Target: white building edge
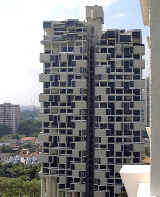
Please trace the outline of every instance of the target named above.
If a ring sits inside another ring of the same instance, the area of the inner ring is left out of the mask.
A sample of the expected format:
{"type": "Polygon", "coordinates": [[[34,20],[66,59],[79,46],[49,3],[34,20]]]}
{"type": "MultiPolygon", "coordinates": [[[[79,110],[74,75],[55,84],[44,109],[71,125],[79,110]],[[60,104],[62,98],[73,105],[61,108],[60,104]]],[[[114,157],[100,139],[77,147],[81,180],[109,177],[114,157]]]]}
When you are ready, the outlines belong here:
{"type": "Polygon", "coordinates": [[[140,0],[141,9],[142,11],[143,21],[144,25],[150,26],[150,39],[151,61],[151,98],[152,96],[151,103],[151,133],[149,128],[147,128],[147,132],[149,135],[151,146],[151,165],[149,166],[141,165],[135,166],[129,165],[123,166],[120,172],[123,182],[126,188],[127,193],[129,197],[147,197],[152,196],[160,197],[160,183],[159,185],[160,169],[159,171],[160,162],[159,155],[156,153],[159,151],[160,145],[159,119],[160,115],[160,79],[159,75],[160,71],[159,63],[160,49],[160,0],[140,0]]]}

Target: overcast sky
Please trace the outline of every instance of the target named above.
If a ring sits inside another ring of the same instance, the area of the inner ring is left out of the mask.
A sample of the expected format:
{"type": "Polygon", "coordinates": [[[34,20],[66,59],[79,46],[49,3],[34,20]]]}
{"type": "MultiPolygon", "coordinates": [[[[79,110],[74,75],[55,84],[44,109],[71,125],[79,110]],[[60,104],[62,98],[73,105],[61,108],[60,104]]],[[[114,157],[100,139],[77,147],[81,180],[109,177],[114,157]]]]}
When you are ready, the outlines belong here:
{"type": "Polygon", "coordinates": [[[43,31],[42,26],[44,20],[59,20],[75,18],[84,19],[85,17],[85,11],[84,7],[87,5],[102,5],[104,9],[105,21],[104,27],[108,28],[143,29],[144,39],[148,33],[148,29],[143,27],[139,0],[0,0],[0,23],[1,27],[0,36],[0,62],[1,66],[0,85],[0,103],[7,102],[23,105],[32,105],[34,104],[38,105],[38,94],[42,91],[42,87],[38,80],[38,76],[42,71],[42,64],[39,63],[39,53],[44,50],[40,44],[40,40],[42,40],[43,31]]]}

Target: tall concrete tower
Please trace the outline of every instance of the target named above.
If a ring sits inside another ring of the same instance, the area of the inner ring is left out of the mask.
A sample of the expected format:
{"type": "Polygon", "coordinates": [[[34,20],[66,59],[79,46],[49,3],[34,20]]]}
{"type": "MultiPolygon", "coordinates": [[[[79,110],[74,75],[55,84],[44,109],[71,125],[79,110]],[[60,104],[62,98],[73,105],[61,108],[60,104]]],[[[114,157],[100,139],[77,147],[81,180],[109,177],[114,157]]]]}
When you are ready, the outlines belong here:
{"type": "Polygon", "coordinates": [[[43,63],[43,72],[40,76],[40,81],[43,82],[43,93],[39,96],[42,107],[42,112],[41,116],[42,124],[42,131],[39,138],[42,142],[42,152],[40,155],[40,160],[42,164],[41,178],[42,182],[42,197],[117,197],[124,189],[120,178],[119,171],[123,164],[137,164],[141,163],[141,155],[144,150],[142,139],[142,132],[145,128],[145,123],[142,117],[145,108],[142,93],[144,91],[145,81],[142,77],[142,70],[144,67],[144,61],[142,57],[144,54],[144,46],[142,43],[141,30],[135,30],[128,31],[115,29],[109,29],[103,33],[102,26],[104,22],[104,16],[102,7],[98,6],[86,6],[86,22],[71,19],[64,21],[47,21],[43,23],[44,31],[44,38],[41,42],[44,46],[44,52],[40,56],[40,62],[43,63]]]}

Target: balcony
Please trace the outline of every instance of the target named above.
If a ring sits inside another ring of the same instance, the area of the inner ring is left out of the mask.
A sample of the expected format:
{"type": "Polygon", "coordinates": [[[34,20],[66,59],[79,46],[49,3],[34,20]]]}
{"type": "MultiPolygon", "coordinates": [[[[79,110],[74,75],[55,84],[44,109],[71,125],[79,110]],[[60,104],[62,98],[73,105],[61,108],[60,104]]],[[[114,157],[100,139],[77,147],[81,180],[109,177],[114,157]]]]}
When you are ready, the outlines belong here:
{"type": "Polygon", "coordinates": [[[38,137],[38,142],[42,143],[46,141],[48,141],[48,135],[46,134],[41,133],[38,137]]]}
{"type": "Polygon", "coordinates": [[[50,54],[40,53],[40,62],[43,63],[49,63],[50,61],[50,54]]]}
{"type": "Polygon", "coordinates": [[[48,122],[49,120],[49,115],[44,114],[40,114],[39,117],[40,121],[44,122],[48,122]]]}
{"type": "Polygon", "coordinates": [[[42,92],[39,96],[39,102],[48,102],[49,100],[49,95],[45,94],[42,94],[42,92]]]}
{"type": "Polygon", "coordinates": [[[38,159],[40,163],[47,162],[48,162],[48,155],[41,152],[40,151],[38,158],[38,159]]]}
{"type": "Polygon", "coordinates": [[[42,73],[39,75],[39,82],[49,82],[50,80],[50,79],[49,75],[42,73]]]}
{"type": "Polygon", "coordinates": [[[145,67],[145,62],[142,58],[142,60],[134,60],[134,68],[140,68],[144,69],[145,67]]]}
{"type": "Polygon", "coordinates": [[[143,46],[134,46],[133,52],[135,53],[133,54],[145,55],[145,47],[143,46]]]}

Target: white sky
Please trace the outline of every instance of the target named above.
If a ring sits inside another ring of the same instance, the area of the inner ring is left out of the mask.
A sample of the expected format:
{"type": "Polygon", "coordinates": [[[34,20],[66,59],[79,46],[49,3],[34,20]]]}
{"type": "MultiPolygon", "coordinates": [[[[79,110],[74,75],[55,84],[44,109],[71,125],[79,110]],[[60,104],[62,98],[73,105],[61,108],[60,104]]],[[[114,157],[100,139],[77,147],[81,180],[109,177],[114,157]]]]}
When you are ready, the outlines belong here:
{"type": "MultiPolygon", "coordinates": [[[[123,0],[0,0],[0,23],[1,27],[0,36],[0,58],[1,62],[0,89],[0,103],[7,102],[24,105],[32,105],[34,104],[39,105],[38,98],[39,93],[42,92],[42,85],[39,81],[39,75],[42,71],[42,64],[39,63],[39,53],[43,51],[43,46],[40,45],[40,41],[42,40],[43,32],[42,25],[43,27],[43,21],[48,20],[58,20],[70,18],[78,18],[85,19],[85,11],[84,6],[89,5],[102,5],[106,9],[110,6],[119,2],[119,1],[123,2],[123,0]]],[[[124,15],[124,13],[117,12],[117,16],[122,18],[124,15]]]]}
{"type": "Polygon", "coordinates": [[[33,104],[38,104],[38,94],[42,92],[41,85],[38,80],[39,73],[42,72],[42,64],[39,63],[39,54],[42,50],[42,46],[40,44],[40,40],[42,40],[43,31],[42,24],[44,20],[56,20],[68,18],[77,18],[77,15],[62,13],[63,9],[67,9],[80,8],[81,15],[79,11],[78,15],[82,18],[84,17],[84,11],[83,7],[86,5],[96,5],[94,4],[102,5],[106,7],[119,0],[67,0],[0,0],[0,26],[1,24],[0,39],[1,74],[0,81],[0,103],[6,102],[10,102],[18,104],[28,105],[33,104]],[[60,14],[57,13],[62,10],[60,14]]]}

